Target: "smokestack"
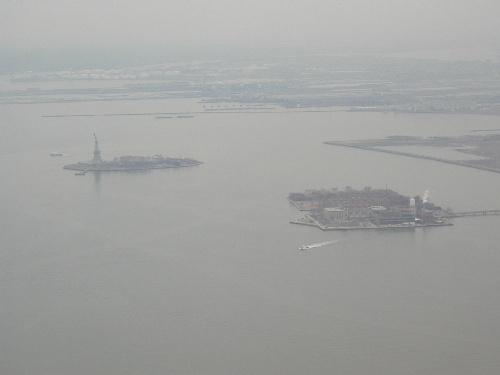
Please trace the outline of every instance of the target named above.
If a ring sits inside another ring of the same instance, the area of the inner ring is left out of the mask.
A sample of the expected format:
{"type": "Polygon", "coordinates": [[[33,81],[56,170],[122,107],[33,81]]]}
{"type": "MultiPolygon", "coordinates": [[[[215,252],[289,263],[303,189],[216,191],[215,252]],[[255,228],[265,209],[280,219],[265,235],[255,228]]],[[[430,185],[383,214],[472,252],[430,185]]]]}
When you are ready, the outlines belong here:
{"type": "Polygon", "coordinates": [[[410,212],[412,216],[416,219],[416,202],[414,198],[411,198],[409,203],[410,207],[410,212]]]}
{"type": "Polygon", "coordinates": [[[428,203],[429,199],[429,194],[430,194],[429,190],[425,190],[422,201],[423,201],[424,205],[426,203],[428,203]]]}

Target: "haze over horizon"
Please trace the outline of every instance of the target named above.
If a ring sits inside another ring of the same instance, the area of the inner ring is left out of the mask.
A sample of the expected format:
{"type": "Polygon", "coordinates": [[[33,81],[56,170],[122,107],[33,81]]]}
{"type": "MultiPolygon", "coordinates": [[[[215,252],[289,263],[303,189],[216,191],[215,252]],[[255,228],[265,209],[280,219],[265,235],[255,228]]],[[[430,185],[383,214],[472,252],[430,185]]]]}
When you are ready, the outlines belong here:
{"type": "Polygon", "coordinates": [[[42,2],[31,0],[7,0],[0,17],[0,50],[4,56],[4,64],[36,66],[36,61],[49,65],[67,61],[64,65],[71,66],[81,60],[91,65],[106,60],[102,54],[113,60],[128,60],[132,63],[146,63],[174,55],[200,55],[205,54],[232,55],[252,51],[295,51],[308,52],[320,50],[330,53],[413,53],[425,50],[439,55],[444,50],[487,50],[497,54],[500,28],[496,18],[500,11],[500,3],[492,0],[466,1],[437,0],[409,1],[382,0],[378,1],[360,0],[345,1],[305,0],[285,1],[279,0],[244,2],[221,0],[215,3],[205,0],[175,1],[145,0],[138,6],[136,1],[97,0],[77,1],[50,0],[42,2]]]}

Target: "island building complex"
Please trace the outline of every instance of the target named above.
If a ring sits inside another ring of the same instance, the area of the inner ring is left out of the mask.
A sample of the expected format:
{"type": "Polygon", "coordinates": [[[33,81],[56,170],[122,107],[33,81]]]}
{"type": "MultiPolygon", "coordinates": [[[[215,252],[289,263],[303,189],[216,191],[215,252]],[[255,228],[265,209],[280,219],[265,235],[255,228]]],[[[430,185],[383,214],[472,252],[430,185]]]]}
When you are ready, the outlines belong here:
{"type": "Polygon", "coordinates": [[[389,189],[376,189],[366,188],[362,190],[356,190],[348,187],[344,190],[332,189],[307,191],[303,193],[291,193],[288,200],[300,210],[309,212],[302,218],[291,222],[297,224],[312,225],[324,230],[345,229],[403,228],[421,226],[449,225],[446,219],[448,216],[446,211],[428,201],[427,196],[410,198],[389,189]]]}

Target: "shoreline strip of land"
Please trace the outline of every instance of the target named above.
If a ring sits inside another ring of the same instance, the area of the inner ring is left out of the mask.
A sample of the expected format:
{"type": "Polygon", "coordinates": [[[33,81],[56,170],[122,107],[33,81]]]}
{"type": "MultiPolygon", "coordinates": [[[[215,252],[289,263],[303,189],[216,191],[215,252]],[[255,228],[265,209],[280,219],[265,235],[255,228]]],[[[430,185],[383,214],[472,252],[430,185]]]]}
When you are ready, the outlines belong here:
{"type": "Polygon", "coordinates": [[[400,151],[384,149],[365,145],[361,143],[346,142],[338,141],[328,141],[323,143],[328,145],[344,147],[351,148],[368,151],[371,151],[388,154],[413,158],[434,161],[438,162],[481,170],[496,173],[500,173],[500,169],[492,167],[484,166],[473,164],[467,161],[453,160],[411,153],[400,151]]]}

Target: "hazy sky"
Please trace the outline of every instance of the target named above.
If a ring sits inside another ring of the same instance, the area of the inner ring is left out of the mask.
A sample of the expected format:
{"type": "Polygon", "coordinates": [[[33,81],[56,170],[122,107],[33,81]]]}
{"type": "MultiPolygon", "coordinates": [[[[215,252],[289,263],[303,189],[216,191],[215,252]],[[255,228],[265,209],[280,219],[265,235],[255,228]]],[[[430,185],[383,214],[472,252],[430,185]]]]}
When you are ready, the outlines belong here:
{"type": "Polygon", "coordinates": [[[261,0],[7,0],[0,0],[0,48],[39,49],[110,47],[121,48],[141,45],[166,48],[232,47],[257,48],[299,48],[308,47],[331,50],[335,52],[373,50],[386,51],[437,48],[461,48],[481,45],[490,48],[496,48],[500,29],[500,0],[261,0]]]}

